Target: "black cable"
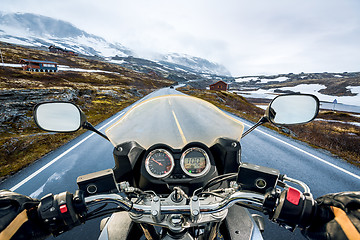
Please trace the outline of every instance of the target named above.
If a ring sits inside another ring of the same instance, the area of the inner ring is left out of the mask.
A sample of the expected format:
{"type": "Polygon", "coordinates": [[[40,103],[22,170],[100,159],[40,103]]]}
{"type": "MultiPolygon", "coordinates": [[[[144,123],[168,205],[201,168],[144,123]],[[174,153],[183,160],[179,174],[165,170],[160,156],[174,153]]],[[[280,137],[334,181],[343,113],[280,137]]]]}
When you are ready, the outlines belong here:
{"type": "Polygon", "coordinates": [[[119,208],[114,208],[110,209],[107,209],[97,213],[93,214],[89,216],[89,215],[86,216],[86,220],[89,220],[97,218],[105,215],[110,214],[117,212],[124,211],[123,209],[119,208]]]}
{"type": "Polygon", "coordinates": [[[225,176],[219,179],[213,180],[214,181],[210,180],[202,189],[204,190],[209,188],[215,185],[224,181],[229,180],[233,178],[236,178],[237,176],[237,174],[230,174],[232,175],[225,176]]]}
{"type": "Polygon", "coordinates": [[[221,182],[227,180],[227,177],[231,177],[229,176],[236,177],[237,175],[237,173],[230,173],[222,175],[212,178],[206,185],[202,187],[202,190],[206,189],[216,184],[211,184],[215,181],[219,181],[221,179],[220,183],[221,182]]]}
{"type": "Polygon", "coordinates": [[[260,207],[254,206],[253,205],[240,202],[236,202],[238,203],[234,203],[237,205],[248,208],[254,210],[261,212],[264,210],[260,207]]]}
{"type": "Polygon", "coordinates": [[[212,192],[201,192],[200,195],[211,195],[222,198],[226,198],[226,197],[220,194],[212,192]]]}

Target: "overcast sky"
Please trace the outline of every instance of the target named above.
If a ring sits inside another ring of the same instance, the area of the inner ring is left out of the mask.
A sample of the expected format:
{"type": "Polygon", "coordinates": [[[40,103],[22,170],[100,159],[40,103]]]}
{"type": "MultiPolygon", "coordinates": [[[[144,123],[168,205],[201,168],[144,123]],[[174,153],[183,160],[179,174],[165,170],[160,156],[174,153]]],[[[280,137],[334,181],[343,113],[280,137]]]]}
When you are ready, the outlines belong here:
{"type": "Polygon", "coordinates": [[[77,27],[90,33],[101,36],[108,40],[118,42],[146,56],[159,52],[163,53],[172,52],[184,53],[204,58],[222,64],[229,69],[233,76],[241,76],[266,74],[310,72],[329,72],[360,71],[360,0],[352,0],[218,0],[101,0],[63,0],[59,1],[39,0],[1,0],[1,10],[7,12],[27,12],[40,14],[68,21],[77,27]]]}

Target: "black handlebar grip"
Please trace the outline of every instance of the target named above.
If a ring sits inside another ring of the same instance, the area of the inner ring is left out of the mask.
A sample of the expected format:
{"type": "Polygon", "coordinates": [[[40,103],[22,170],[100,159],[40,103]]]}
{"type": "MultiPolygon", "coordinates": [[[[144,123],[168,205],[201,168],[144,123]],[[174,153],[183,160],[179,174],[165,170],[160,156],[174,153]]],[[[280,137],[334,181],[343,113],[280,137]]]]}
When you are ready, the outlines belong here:
{"type": "Polygon", "coordinates": [[[308,227],[314,222],[326,222],[332,219],[333,217],[332,213],[326,209],[318,207],[317,203],[310,194],[304,194],[294,188],[290,188],[280,193],[274,189],[266,193],[263,205],[264,213],[269,215],[270,219],[280,224],[289,226],[292,230],[297,226],[304,228],[308,227]]]}

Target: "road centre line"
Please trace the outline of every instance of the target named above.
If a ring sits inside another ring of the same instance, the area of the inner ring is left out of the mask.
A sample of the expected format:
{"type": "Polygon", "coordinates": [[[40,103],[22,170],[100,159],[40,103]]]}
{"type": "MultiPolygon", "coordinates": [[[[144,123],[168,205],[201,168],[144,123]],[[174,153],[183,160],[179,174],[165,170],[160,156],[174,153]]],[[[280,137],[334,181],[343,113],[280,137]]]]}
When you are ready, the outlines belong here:
{"type": "MultiPolygon", "coordinates": [[[[334,164],[329,162],[306,151],[282,140],[271,135],[262,131],[259,129],[255,129],[255,131],[257,131],[280,142],[301,152],[316,159],[317,160],[324,163],[341,171],[351,176],[360,180],[360,176],[357,175],[349,171],[337,166],[334,164]]],[[[242,123],[248,127],[252,127],[249,125],[244,123],[242,123]]]]}
{"type": "MultiPolygon", "coordinates": [[[[42,167],[33,173],[17,184],[11,188],[10,189],[11,191],[15,191],[16,190],[23,185],[36,176],[44,170],[60,159],[64,156],[83,143],[95,134],[96,133],[91,133],[91,134],[73,146],[58,156],[42,167]]],[[[115,121],[122,116],[125,112],[123,112],[118,116],[113,119],[97,130],[99,130],[99,131],[106,127],[110,124],[115,121]]]]}
{"type": "Polygon", "coordinates": [[[187,141],[180,125],[174,111],[172,109],[172,113],[175,120],[176,124],[178,128],[178,130],[181,136],[183,143],[186,144],[187,142],[187,141]]]}

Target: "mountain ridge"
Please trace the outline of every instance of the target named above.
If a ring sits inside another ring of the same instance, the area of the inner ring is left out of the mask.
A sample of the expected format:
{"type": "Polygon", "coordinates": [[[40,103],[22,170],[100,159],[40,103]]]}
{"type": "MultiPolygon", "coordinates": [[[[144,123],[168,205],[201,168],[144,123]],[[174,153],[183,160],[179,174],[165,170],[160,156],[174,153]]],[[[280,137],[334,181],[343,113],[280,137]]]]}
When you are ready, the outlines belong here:
{"type": "MultiPolygon", "coordinates": [[[[137,55],[136,51],[128,48],[119,43],[112,43],[99,36],[94,35],[80,29],[68,22],[41,15],[29,13],[8,13],[0,12],[0,41],[33,47],[47,47],[53,45],[76,52],[83,55],[94,56],[111,59],[114,57],[133,57],[147,59],[137,55]]],[[[195,73],[199,74],[199,78],[203,78],[204,72],[210,75],[231,77],[230,72],[223,66],[217,63],[212,62],[202,58],[176,53],[169,54],[159,54],[155,57],[147,60],[158,62],[168,67],[174,64],[180,65],[191,69],[191,74],[195,73]]],[[[180,67],[180,71],[188,71],[180,67]]],[[[152,69],[154,72],[158,69],[152,69]]],[[[177,69],[172,68],[173,71],[177,69]]]]}

